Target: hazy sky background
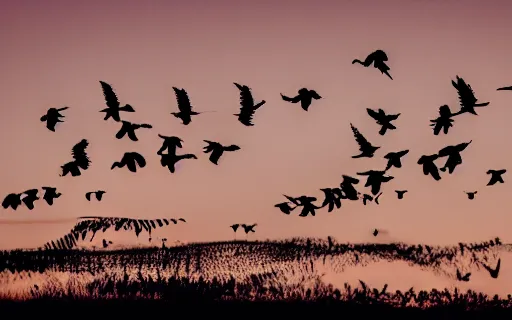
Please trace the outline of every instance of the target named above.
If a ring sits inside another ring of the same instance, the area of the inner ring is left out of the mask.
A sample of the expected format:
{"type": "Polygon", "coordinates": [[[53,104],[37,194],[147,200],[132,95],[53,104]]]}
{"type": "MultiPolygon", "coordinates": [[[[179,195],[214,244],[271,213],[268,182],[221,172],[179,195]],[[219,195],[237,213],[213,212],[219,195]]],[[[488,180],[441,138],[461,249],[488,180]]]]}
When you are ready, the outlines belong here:
{"type": "MultiPolygon", "coordinates": [[[[340,241],[401,241],[439,244],[486,240],[496,236],[510,242],[510,183],[488,187],[486,170],[506,168],[512,161],[512,154],[506,144],[511,136],[512,92],[497,92],[496,88],[512,84],[510,7],[507,1],[385,1],[99,1],[82,2],[54,1],[3,1],[0,16],[0,147],[3,153],[0,170],[0,195],[53,185],[63,194],[51,208],[41,199],[34,209],[2,210],[0,218],[37,220],[71,218],[86,215],[139,217],[143,218],[184,217],[189,223],[166,228],[164,235],[173,240],[206,241],[232,239],[231,223],[258,223],[255,239],[332,235],[340,241]],[[272,206],[286,195],[310,194],[322,199],[321,187],[337,187],[343,175],[385,167],[384,154],[404,149],[410,149],[401,169],[392,168],[393,181],[385,185],[379,204],[345,203],[343,209],[330,213],[321,210],[316,217],[299,218],[297,211],[288,217],[272,206]],[[434,136],[428,122],[437,116],[439,105],[448,104],[453,111],[458,109],[457,93],[450,83],[458,74],[472,86],[481,101],[491,101],[490,107],[478,109],[480,116],[460,115],[448,135],[434,136]],[[154,130],[138,130],[139,142],[114,138],[121,124],[103,120],[105,104],[99,80],[111,83],[122,104],[130,103],[138,112],[123,115],[128,121],[152,123],[154,130]],[[424,175],[417,161],[422,154],[431,154],[448,145],[472,140],[472,144],[462,154],[464,162],[452,176],[445,175],[439,183],[424,175]],[[183,153],[196,153],[200,159],[183,161],[174,175],[160,165],[156,152],[162,143],[157,134],[176,135],[184,139],[183,153]],[[59,177],[60,166],[71,160],[71,147],[83,138],[89,139],[92,166],[79,177],[59,177]],[[255,127],[244,127],[232,114],[239,111],[239,92],[233,81],[252,87],[255,99],[268,101],[254,116],[255,127]],[[218,110],[195,117],[191,125],[184,126],[169,113],[177,109],[172,85],[186,89],[196,110],[218,110]],[[375,69],[350,64],[354,58],[363,59],[376,48],[387,51],[393,82],[375,69]],[[293,95],[301,86],[316,90],[324,99],[314,102],[309,112],[281,100],[280,93],[293,95]],[[398,129],[379,137],[379,126],[366,114],[366,108],[381,108],[391,113],[403,113],[396,122],[398,129]],[[241,146],[241,151],[225,154],[217,167],[208,161],[208,155],[202,154],[203,139],[241,146]],[[348,123],[352,122],[371,142],[382,147],[373,159],[350,159],[359,151],[348,123]],[[133,175],[127,168],[110,171],[110,165],[128,151],[137,151],[145,156],[149,165],[133,175]],[[53,134],[38,120],[48,108],[67,106],[65,122],[53,134]],[[100,189],[107,191],[102,202],[86,202],[85,192],[100,189]],[[379,240],[370,235],[372,228],[388,229],[389,235],[379,240]],[[409,193],[399,202],[394,189],[409,189],[409,193]],[[463,191],[480,191],[474,201],[469,201],[463,191]]],[[[0,247],[39,246],[64,234],[74,225],[72,221],[60,224],[0,225],[0,247]]]]}

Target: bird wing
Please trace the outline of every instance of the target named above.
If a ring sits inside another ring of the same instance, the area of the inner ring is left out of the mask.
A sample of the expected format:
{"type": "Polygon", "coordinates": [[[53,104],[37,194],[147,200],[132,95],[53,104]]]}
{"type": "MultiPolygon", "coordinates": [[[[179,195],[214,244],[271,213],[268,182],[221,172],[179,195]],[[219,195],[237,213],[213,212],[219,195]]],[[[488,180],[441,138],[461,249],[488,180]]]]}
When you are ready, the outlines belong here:
{"type": "Polygon", "coordinates": [[[188,93],[183,89],[179,89],[175,87],[173,87],[176,97],[179,111],[185,113],[189,113],[192,111],[192,107],[189,98],[188,93]]]}
{"type": "Polygon", "coordinates": [[[240,97],[241,113],[244,112],[243,108],[248,109],[252,109],[254,106],[254,101],[252,95],[251,90],[248,86],[235,83],[234,83],[240,91],[240,97]]]}
{"type": "Polygon", "coordinates": [[[372,147],[372,146],[366,139],[359,131],[358,129],[351,124],[350,124],[356,141],[359,145],[360,148],[358,149],[362,152],[366,149],[372,147]]]}
{"type": "Polygon", "coordinates": [[[409,150],[407,149],[405,150],[403,150],[396,153],[397,156],[402,157],[408,154],[409,152],[409,150]]]}
{"type": "Polygon", "coordinates": [[[497,89],[497,91],[505,91],[512,90],[512,86],[507,86],[509,87],[502,87],[497,89]]]}
{"type": "Polygon", "coordinates": [[[105,99],[107,107],[112,108],[118,108],[120,104],[118,100],[118,98],[112,88],[108,83],[101,81],[100,81],[105,99]]]}
{"type": "Polygon", "coordinates": [[[56,110],[60,112],[61,111],[63,111],[68,109],[70,108],[66,106],[58,109],[56,110]]]}
{"type": "Polygon", "coordinates": [[[223,153],[223,149],[221,148],[214,148],[211,153],[209,159],[210,161],[216,164],[218,163],[218,161],[222,155],[223,153]]]}
{"type": "Polygon", "coordinates": [[[440,150],[439,149],[438,156],[443,157],[448,156],[453,152],[454,148],[454,146],[447,146],[440,150]]]}
{"type": "Polygon", "coordinates": [[[78,166],[80,166],[83,170],[88,169],[90,162],[90,161],[86,152],[87,147],[89,146],[89,142],[85,139],[82,139],[80,142],[75,145],[72,149],[72,156],[76,162],[78,166]]]}
{"type": "Polygon", "coordinates": [[[323,98],[314,90],[310,90],[309,92],[312,98],[316,100],[323,98]]]}
{"type": "Polygon", "coordinates": [[[368,114],[369,115],[375,120],[378,121],[380,120],[380,114],[377,112],[369,108],[366,109],[368,114]]]}
{"type": "Polygon", "coordinates": [[[297,103],[301,101],[301,97],[302,96],[298,95],[294,97],[289,97],[282,94],[281,95],[282,99],[285,101],[293,103],[297,103]]]}
{"type": "Polygon", "coordinates": [[[94,192],[87,192],[85,195],[86,199],[89,201],[92,199],[90,198],[92,193],[94,192]]]}
{"type": "Polygon", "coordinates": [[[136,152],[134,152],[133,154],[132,152],[133,158],[133,160],[137,163],[140,168],[142,168],[146,166],[146,161],[144,157],[140,154],[136,152]]]}
{"type": "Polygon", "coordinates": [[[469,84],[466,83],[463,79],[458,76],[457,77],[457,82],[456,82],[452,80],[452,85],[456,88],[458,92],[459,100],[461,107],[473,107],[473,105],[477,100],[474,95],[474,92],[469,84]]]}
{"type": "Polygon", "coordinates": [[[387,117],[391,122],[391,120],[395,120],[399,118],[398,117],[402,114],[400,113],[396,114],[387,115],[387,117]]]}
{"type": "Polygon", "coordinates": [[[465,143],[461,143],[455,146],[455,149],[460,152],[464,151],[467,147],[471,144],[472,140],[468,141],[470,142],[465,143]]]}
{"type": "Polygon", "coordinates": [[[232,145],[228,146],[224,146],[223,149],[225,151],[235,151],[240,150],[240,147],[236,145],[232,145]]]}
{"type": "Polygon", "coordinates": [[[100,201],[102,200],[103,195],[105,192],[100,190],[95,193],[96,197],[97,200],[100,201]]]}

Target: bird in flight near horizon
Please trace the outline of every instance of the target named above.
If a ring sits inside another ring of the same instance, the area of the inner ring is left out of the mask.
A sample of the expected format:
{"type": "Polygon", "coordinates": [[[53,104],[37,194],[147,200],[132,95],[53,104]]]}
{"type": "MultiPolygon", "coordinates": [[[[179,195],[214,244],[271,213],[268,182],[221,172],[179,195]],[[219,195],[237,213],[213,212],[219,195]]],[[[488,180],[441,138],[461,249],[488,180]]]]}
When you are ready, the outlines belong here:
{"type": "Polygon", "coordinates": [[[139,124],[133,123],[126,121],[122,120],[122,125],[120,129],[115,136],[117,139],[121,139],[126,135],[128,136],[130,140],[134,141],[138,141],[138,139],[136,135],[135,130],[142,128],[146,128],[149,129],[153,128],[152,125],[148,124],[139,124]]]}
{"type": "Polygon", "coordinates": [[[319,189],[324,193],[324,200],[320,208],[324,208],[324,207],[328,206],[328,212],[332,212],[335,208],[340,209],[342,204],[341,200],[344,196],[342,192],[341,188],[323,188],[319,189]]]}
{"type": "Polygon", "coordinates": [[[388,129],[390,130],[394,130],[397,128],[390,122],[396,120],[397,120],[401,113],[395,114],[386,114],[384,110],[380,108],[376,111],[369,108],[365,109],[367,110],[368,115],[374,119],[378,125],[381,125],[381,128],[379,132],[380,135],[385,135],[388,129]]]}
{"type": "Polygon", "coordinates": [[[385,170],[385,171],[389,170],[392,167],[400,168],[402,167],[401,158],[408,154],[410,150],[401,150],[403,151],[394,152],[390,152],[384,156],[385,157],[383,158],[388,160],[385,170]]]}
{"type": "Polygon", "coordinates": [[[351,157],[354,158],[359,158],[366,157],[371,158],[373,157],[375,152],[381,147],[379,146],[373,146],[360,132],[356,127],[355,128],[351,122],[350,124],[351,128],[353,132],[354,137],[359,146],[359,150],[361,154],[354,156],[351,157]]]}
{"type": "Polygon", "coordinates": [[[478,115],[476,112],[475,107],[482,107],[489,106],[490,102],[481,103],[477,103],[478,99],[475,97],[474,92],[469,84],[467,84],[461,77],[457,76],[456,77],[457,82],[452,80],[452,84],[457,91],[459,96],[459,102],[461,109],[457,112],[451,115],[456,116],[465,113],[470,113],[474,115],[478,115]]]}
{"type": "Polygon", "coordinates": [[[374,196],[378,194],[379,193],[381,188],[381,184],[384,183],[391,181],[395,177],[391,176],[385,176],[386,172],[386,171],[369,170],[369,171],[357,173],[359,175],[363,176],[367,176],[367,180],[364,186],[365,187],[371,187],[371,192],[374,196]]]}
{"type": "Polygon", "coordinates": [[[342,192],[344,198],[352,201],[359,200],[359,196],[358,192],[354,186],[355,185],[359,183],[359,179],[346,175],[342,175],[342,181],[340,184],[340,188],[342,192]]]}
{"type": "Polygon", "coordinates": [[[40,120],[42,122],[46,122],[46,126],[50,131],[55,132],[55,128],[58,122],[65,122],[60,119],[66,117],[59,112],[69,109],[67,108],[70,108],[66,106],[58,109],[56,108],[52,108],[48,109],[46,114],[41,117],[40,120]]]}
{"type": "Polygon", "coordinates": [[[57,189],[53,187],[45,187],[47,186],[41,188],[45,191],[43,197],[43,198],[50,206],[53,205],[55,199],[59,198],[62,194],[56,192],[57,189]]]}
{"type": "Polygon", "coordinates": [[[218,165],[218,161],[225,151],[227,152],[231,152],[235,151],[240,150],[240,147],[236,145],[223,146],[223,145],[217,142],[206,140],[202,140],[208,144],[203,148],[203,152],[207,154],[211,152],[209,159],[213,164],[218,165]]]}
{"type": "Polygon", "coordinates": [[[98,191],[87,192],[85,195],[86,198],[89,202],[91,199],[91,195],[94,194],[95,194],[96,199],[101,202],[103,195],[107,192],[102,190],[96,190],[98,191]]]}
{"type": "Polygon", "coordinates": [[[161,148],[157,151],[157,155],[162,155],[163,151],[167,150],[167,154],[176,154],[176,149],[178,148],[182,148],[182,144],[183,140],[181,138],[174,136],[164,136],[160,134],[157,136],[164,140],[163,141],[161,148]]]}
{"type": "Polygon", "coordinates": [[[397,194],[397,198],[399,199],[403,199],[404,195],[404,194],[408,192],[408,190],[395,190],[395,191],[397,194]]]}
{"type": "Polygon", "coordinates": [[[369,54],[364,61],[364,62],[358,59],[354,59],[351,64],[355,64],[357,63],[362,65],[365,67],[369,67],[373,64],[374,68],[378,69],[381,73],[387,75],[392,81],[393,79],[389,73],[390,67],[384,62],[388,61],[388,58],[386,53],[382,50],[379,49],[369,54]]]}
{"type": "Polygon", "coordinates": [[[422,165],[424,175],[428,176],[429,175],[430,175],[437,181],[441,180],[441,176],[440,176],[438,167],[437,166],[434,161],[438,159],[440,155],[436,154],[431,154],[433,155],[424,155],[420,157],[417,163],[417,164],[422,165]]]}
{"type": "Polygon", "coordinates": [[[493,269],[491,268],[487,265],[482,262],[479,263],[489,272],[489,273],[492,278],[496,279],[498,278],[501,264],[501,258],[499,258],[497,262],[497,264],[495,268],[493,269]]]}
{"type": "Polygon", "coordinates": [[[34,208],[34,202],[40,199],[38,196],[38,189],[31,189],[24,191],[21,196],[21,199],[23,203],[29,210],[33,210],[34,208]]]}
{"type": "Polygon", "coordinates": [[[146,161],[144,157],[139,153],[135,152],[125,152],[123,156],[122,157],[121,161],[117,162],[114,162],[111,167],[111,171],[115,168],[122,168],[126,166],[130,172],[137,172],[137,166],[140,168],[144,168],[146,165],[146,161]]]}
{"type": "Polygon", "coordinates": [[[471,200],[475,199],[475,195],[477,194],[477,191],[473,191],[475,192],[464,192],[466,193],[469,200],[471,200]]]}
{"type": "Polygon", "coordinates": [[[452,114],[450,109],[448,105],[443,105],[439,107],[439,117],[429,121],[431,122],[430,126],[434,128],[431,129],[433,129],[434,135],[439,135],[442,129],[444,133],[444,134],[448,134],[450,126],[451,127],[453,127],[453,122],[454,122],[453,118],[454,114],[452,114]]]}
{"type": "Polygon", "coordinates": [[[468,141],[470,142],[465,143],[461,143],[456,145],[448,146],[442,149],[438,153],[438,157],[448,157],[444,166],[438,169],[444,172],[448,169],[448,173],[451,174],[453,173],[456,167],[462,164],[462,158],[460,154],[463,151],[471,144],[472,140],[468,141]]]}
{"type": "Polygon", "coordinates": [[[370,195],[365,193],[364,195],[363,193],[363,197],[362,199],[363,205],[367,206],[367,202],[369,202],[373,201],[373,197],[370,195]]]}
{"type": "Polygon", "coordinates": [[[134,108],[128,104],[120,108],[120,103],[117,96],[113,90],[110,84],[102,81],[99,81],[101,85],[107,108],[99,111],[105,113],[104,121],[110,118],[117,122],[121,121],[120,116],[120,111],[129,112],[135,112],[134,108]]]}
{"type": "Polygon", "coordinates": [[[179,161],[187,159],[197,159],[197,156],[193,154],[183,154],[179,155],[175,154],[160,154],[161,158],[160,162],[162,167],[167,167],[170,172],[173,173],[175,172],[175,166],[179,161]]]}
{"type": "Polygon", "coordinates": [[[462,281],[466,282],[470,281],[471,272],[466,273],[463,277],[459,269],[457,268],[456,272],[456,276],[458,281],[462,281]]]}
{"type": "Polygon", "coordinates": [[[242,224],[240,225],[244,230],[244,231],[246,234],[246,239],[247,239],[249,232],[255,233],[255,232],[254,228],[258,225],[255,223],[251,225],[242,224]]]}
{"type": "Polygon", "coordinates": [[[72,156],[74,160],[67,163],[61,166],[62,172],[60,175],[62,177],[66,176],[69,173],[74,177],[82,175],[80,169],[87,170],[89,167],[91,162],[87,155],[86,150],[89,145],[89,143],[86,139],[82,139],[80,142],[73,146],[72,151],[72,156]]]}
{"type": "Polygon", "coordinates": [[[252,122],[255,111],[267,102],[264,100],[256,104],[255,103],[251,91],[249,87],[245,85],[241,85],[237,83],[234,83],[237,88],[239,89],[240,93],[240,112],[234,115],[238,117],[239,122],[246,126],[251,126],[255,125],[252,122]]]}
{"type": "Polygon", "coordinates": [[[494,185],[499,182],[500,183],[504,183],[504,181],[502,177],[502,175],[506,173],[508,171],[506,169],[494,170],[491,169],[487,171],[486,174],[491,175],[491,177],[487,185],[487,186],[491,186],[494,185]]]}
{"type": "Polygon", "coordinates": [[[277,208],[283,213],[289,215],[296,207],[297,209],[297,205],[293,207],[291,206],[289,202],[284,202],[280,203],[273,206],[277,208]]]}
{"type": "Polygon", "coordinates": [[[306,88],[302,88],[298,90],[298,94],[294,97],[290,97],[286,96],[281,93],[281,96],[283,100],[287,102],[296,103],[301,102],[301,108],[306,111],[307,111],[311,104],[313,99],[318,100],[322,98],[315,90],[310,90],[306,88]]]}
{"type": "Polygon", "coordinates": [[[192,106],[190,100],[189,96],[186,90],[182,88],[182,89],[176,87],[172,87],[175,93],[178,108],[179,112],[171,112],[171,114],[177,118],[181,119],[183,125],[187,125],[191,123],[192,119],[192,116],[198,115],[203,113],[212,112],[216,111],[208,111],[198,112],[194,111],[192,106]]]}
{"type": "Polygon", "coordinates": [[[7,210],[10,206],[13,210],[15,210],[22,204],[21,199],[23,193],[9,193],[4,199],[2,203],[2,207],[7,210]]]}

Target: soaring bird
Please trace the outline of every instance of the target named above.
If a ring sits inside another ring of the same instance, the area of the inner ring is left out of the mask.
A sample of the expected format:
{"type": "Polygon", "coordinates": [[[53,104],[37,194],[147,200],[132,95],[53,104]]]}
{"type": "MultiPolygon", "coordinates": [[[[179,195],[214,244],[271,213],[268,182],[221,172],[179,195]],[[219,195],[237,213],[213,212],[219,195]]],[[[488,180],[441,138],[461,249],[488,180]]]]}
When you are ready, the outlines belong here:
{"type": "Polygon", "coordinates": [[[504,181],[502,177],[502,175],[506,173],[507,170],[506,169],[494,170],[491,169],[486,172],[489,175],[491,175],[491,177],[487,185],[487,186],[491,186],[499,182],[500,183],[504,183],[504,181]]]}
{"type": "Polygon", "coordinates": [[[375,120],[377,124],[381,125],[381,128],[379,132],[380,135],[384,135],[387,131],[388,129],[390,130],[394,130],[397,128],[390,122],[396,120],[400,115],[400,113],[396,114],[386,114],[384,110],[379,108],[378,111],[373,110],[369,108],[367,108],[367,113],[375,120]]]}
{"type": "Polygon", "coordinates": [[[491,277],[495,279],[498,278],[499,273],[501,264],[501,258],[499,258],[497,262],[497,264],[495,268],[493,269],[491,268],[487,265],[481,262],[480,263],[489,273],[491,277]]]}
{"type": "Polygon", "coordinates": [[[22,203],[21,201],[22,193],[9,193],[4,199],[2,203],[2,207],[5,209],[9,208],[10,207],[14,210],[16,210],[22,203]]]}
{"type": "Polygon", "coordinates": [[[211,163],[218,165],[218,162],[221,156],[223,155],[224,151],[230,152],[240,150],[240,147],[236,145],[223,146],[223,145],[217,142],[206,140],[202,140],[208,144],[203,149],[204,154],[205,153],[211,153],[209,159],[211,163]]]}
{"type": "Polygon", "coordinates": [[[512,91],[512,86],[508,86],[506,87],[502,87],[497,89],[497,91],[512,91]]]}
{"type": "Polygon", "coordinates": [[[160,162],[162,166],[163,167],[167,167],[170,172],[173,173],[175,172],[175,165],[180,161],[186,159],[197,159],[197,156],[193,154],[184,154],[180,155],[174,154],[160,154],[161,158],[160,162]]]}
{"type": "Polygon", "coordinates": [[[430,155],[424,155],[420,157],[417,163],[417,164],[422,165],[424,175],[430,175],[437,181],[441,180],[441,179],[438,168],[434,161],[438,159],[439,158],[438,154],[434,154],[430,155]]]}
{"type": "Polygon", "coordinates": [[[105,112],[104,120],[108,120],[110,117],[117,122],[121,121],[120,116],[120,111],[129,112],[135,112],[134,108],[131,105],[127,104],[121,108],[118,98],[112,88],[107,82],[99,81],[101,85],[105,99],[107,107],[99,112],[105,112]]]}
{"type": "Polygon", "coordinates": [[[157,151],[157,155],[162,155],[163,151],[167,150],[167,154],[176,154],[176,149],[178,148],[182,148],[182,144],[183,140],[181,138],[174,136],[165,136],[158,134],[158,138],[159,137],[164,140],[163,141],[161,148],[157,151]]]}
{"type": "Polygon", "coordinates": [[[288,202],[283,202],[278,204],[277,204],[273,207],[279,208],[282,213],[289,215],[297,206],[296,204],[294,207],[290,206],[290,203],[288,202]]]}
{"type": "Polygon", "coordinates": [[[358,191],[355,189],[354,185],[358,184],[359,183],[359,179],[346,175],[342,175],[342,181],[340,184],[340,188],[344,197],[346,199],[354,201],[359,199],[358,191]]]}
{"type": "Polygon", "coordinates": [[[367,203],[367,202],[372,201],[373,201],[373,197],[371,195],[367,194],[363,194],[363,200],[362,198],[363,204],[364,205],[368,204],[367,203]]]}
{"type": "Polygon", "coordinates": [[[388,170],[392,167],[400,168],[402,167],[401,160],[402,157],[408,154],[409,150],[401,150],[403,151],[394,152],[390,152],[384,156],[385,157],[383,158],[388,160],[385,170],[386,171],[388,170]]]}
{"type": "Polygon", "coordinates": [[[108,241],[105,239],[104,238],[102,242],[103,248],[107,248],[109,245],[113,243],[112,241],[108,241]]]}
{"type": "Polygon", "coordinates": [[[457,82],[452,80],[452,84],[458,92],[459,98],[459,102],[461,109],[457,112],[451,115],[454,116],[464,113],[470,113],[476,115],[478,115],[475,110],[475,107],[484,107],[489,105],[489,102],[481,103],[477,103],[478,99],[476,98],[474,93],[470,85],[466,83],[463,79],[456,75],[457,82]]]}
{"type": "Polygon", "coordinates": [[[386,74],[392,81],[393,79],[389,73],[390,67],[384,62],[389,60],[388,59],[387,55],[384,51],[379,49],[375,51],[368,55],[364,61],[364,62],[358,59],[353,60],[352,63],[353,64],[357,63],[362,65],[365,67],[369,67],[373,64],[374,68],[378,69],[381,73],[386,74]]]}
{"type": "Polygon", "coordinates": [[[301,106],[303,110],[308,111],[308,109],[312,103],[312,99],[318,100],[322,98],[315,90],[310,90],[306,88],[302,88],[298,90],[298,94],[294,97],[289,97],[282,94],[281,95],[281,96],[283,100],[288,102],[295,103],[301,102],[301,106]]]}
{"type": "Polygon", "coordinates": [[[452,146],[448,146],[442,149],[438,153],[438,157],[448,157],[446,162],[444,166],[438,169],[444,172],[447,168],[450,175],[453,173],[456,167],[462,164],[462,158],[460,154],[463,151],[471,144],[472,140],[466,143],[462,143],[452,146]]]}
{"type": "Polygon", "coordinates": [[[23,192],[21,198],[23,203],[29,210],[33,210],[34,208],[34,203],[35,201],[40,199],[38,196],[38,189],[30,189],[23,192]]]}
{"type": "Polygon", "coordinates": [[[59,176],[66,176],[69,172],[73,176],[80,176],[81,174],[80,168],[84,170],[88,169],[91,162],[87,155],[86,150],[89,145],[89,143],[86,139],[82,139],[80,142],[75,145],[72,149],[72,156],[74,160],[65,164],[61,166],[62,170],[62,174],[59,176]]]}
{"type": "Polygon", "coordinates": [[[475,199],[475,195],[477,194],[477,191],[473,191],[475,192],[464,192],[466,193],[469,200],[471,200],[475,199]]]}
{"type": "Polygon", "coordinates": [[[235,241],[236,239],[236,233],[240,225],[241,224],[234,224],[229,227],[232,228],[235,234],[235,241]]]}
{"type": "Polygon", "coordinates": [[[106,192],[102,190],[96,190],[98,191],[87,192],[85,195],[86,198],[89,202],[91,199],[91,195],[94,194],[95,194],[96,199],[99,201],[101,201],[103,196],[106,192]]]}
{"type": "Polygon", "coordinates": [[[62,194],[56,192],[56,188],[52,187],[42,187],[42,191],[43,189],[45,191],[43,197],[43,198],[50,206],[53,205],[54,199],[59,198],[62,194]]]}
{"type": "MultiPolygon", "coordinates": [[[[187,125],[191,123],[192,116],[202,114],[208,111],[200,112],[196,112],[192,110],[193,108],[190,101],[188,93],[185,89],[180,89],[176,87],[172,87],[175,93],[179,112],[171,112],[171,114],[177,118],[181,119],[183,125],[187,125]]],[[[214,111],[209,111],[212,112],[214,111]]]]}
{"type": "Polygon", "coordinates": [[[179,218],[178,220],[186,223],[186,220],[183,218],[179,218]]]}
{"type": "Polygon", "coordinates": [[[380,190],[382,182],[383,183],[389,182],[391,180],[395,178],[391,176],[385,176],[386,171],[382,171],[370,170],[369,171],[358,173],[356,174],[363,176],[367,176],[367,180],[365,184],[365,187],[371,187],[371,192],[373,195],[377,195],[380,190]]]}
{"type": "Polygon", "coordinates": [[[136,172],[137,170],[137,164],[139,168],[144,168],[146,165],[146,161],[144,157],[140,154],[136,152],[125,152],[120,162],[114,162],[111,167],[111,171],[115,168],[122,168],[126,166],[130,172],[136,172]]]}
{"type": "Polygon", "coordinates": [[[255,111],[267,102],[264,100],[256,104],[255,103],[251,91],[249,87],[245,85],[241,85],[237,83],[234,83],[237,88],[239,89],[240,93],[240,112],[234,115],[238,117],[238,121],[246,126],[251,126],[255,125],[252,122],[255,111]]]}
{"type": "Polygon", "coordinates": [[[379,234],[379,230],[378,229],[374,229],[373,233],[372,233],[375,237],[379,234]]]}
{"type": "Polygon", "coordinates": [[[448,105],[443,105],[439,107],[439,117],[429,121],[431,122],[430,126],[434,128],[433,129],[434,135],[439,135],[442,129],[444,133],[444,134],[448,134],[450,126],[451,127],[453,127],[453,122],[455,121],[451,118],[456,114],[452,114],[450,109],[448,105]]]}
{"type": "Polygon", "coordinates": [[[459,270],[458,267],[456,271],[456,276],[458,281],[462,281],[466,282],[470,281],[470,279],[471,273],[467,273],[463,276],[459,270]]]}
{"type": "Polygon", "coordinates": [[[404,195],[404,194],[408,192],[408,190],[395,190],[395,191],[397,194],[398,199],[403,199],[404,195]]]}
{"type": "Polygon", "coordinates": [[[354,158],[359,158],[366,157],[371,158],[373,157],[375,152],[381,147],[379,146],[373,146],[359,131],[359,130],[350,123],[351,128],[356,141],[358,143],[361,154],[354,156],[351,157],[354,158]]]}
{"type": "Polygon", "coordinates": [[[122,125],[120,129],[117,133],[115,137],[118,139],[122,139],[126,134],[128,136],[130,140],[134,141],[138,141],[138,139],[136,135],[135,130],[142,128],[152,129],[152,125],[148,124],[139,124],[133,123],[126,121],[122,121],[122,125]]]}
{"type": "Polygon", "coordinates": [[[59,119],[66,117],[59,112],[66,110],[70,107],[65,107],[61,108],[57,109],[58,108],[52,108],[48,109],[46,114],[41,117],[40,120],[42,122],[46,122],[46,126],[50,131],[55,132],[55,127],[58,122],[65,122],[59,119]]]}
{"type": "Polygon", "coordinates": [[[251,232],[255,233],[254,227],[258,226],[257,225],[256,223],[251,225],[241,224],[241,226],[244,230],[244,231],[246,234],[247,237],[250,231],[251,232]]]}

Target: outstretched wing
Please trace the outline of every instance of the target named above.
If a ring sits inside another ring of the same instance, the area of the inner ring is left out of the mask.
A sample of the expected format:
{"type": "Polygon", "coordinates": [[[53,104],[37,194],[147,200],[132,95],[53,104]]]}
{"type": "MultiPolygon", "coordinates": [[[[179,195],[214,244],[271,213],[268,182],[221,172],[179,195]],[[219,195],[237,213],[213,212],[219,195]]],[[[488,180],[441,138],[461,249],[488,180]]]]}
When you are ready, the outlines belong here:
{"type": "Polygon", "coordinates": [[[281,95],[282,99],[285,101],[293,103],[297,103],[301,101],[301,97],[302,96],[298,95],[294,97],[289,97],[282,94],[281,95]]]}
{"type": "Polygon", "coordinates": [[[245,108],[246,109],[252,109],[254,106],[254,101],[252,96],[251,89],[247,86],[234,83],[240,91],[240,97],[241,113],[243,113],[245,108]]]}
{"type": "Polygon", "coordinates": [[[94,192],[87,192],[85,195],[86,198],[89,202],[91,199],[91,194],[94,192]]]}
{"type": "Polygon", "coordinates": [[[146,165],[146,161],[144,157],[140,154],[136,152],[133,152],[133,160],[137,163],[140,168],[144,168],[146,165]]]}
{"type": "Polygon", "coordinates": [[[173,87],[176,97],[179,111],[185,113],[190,113],[192,109],[188,94],[184,89],[179,89],[175,87],[173,87]]]}
{"type": "Polygon", "coordinates": [[[102,87],[103,93],[106,103],[107,107],[112,108],[118,108],[120,104],[116,95],[112,88],[108,83],[101,81],[99,81],[102,87]]]}
{"type": "Polygon", "coordinates": [[[358,149],[362,152],[366,149],[373,147],[359,131],[358,129],[351,124],[350,124],[356,141],[358,144],[360,148],[358,149]]]}
{"type": "Polygon", "coordinates": [[[378,121],[380,120],[380,116],[379,113],[369,108],[366,109],[368,114],[369,115],[375,120],[378,121]]]}
{"type": "Polygon", "coordinates": [[[83,169],[88,169],[90,162],[90,161],[86,152],[86,148],[89,146],[89,142],[86,139],[82,139],[80,142],[75,145],[72,149],[72,155],[77,165],[83,169]]]}
{"type": "Polygon", "coordinates": [[[223,147],[223,150],[226,151],[235,151],[240,150],[240,147],[236,145],[229,145],[231,146],[227,146],[223,147]]]}
{"type": "Polygon", "coordinates": [[[458,76],[456,76],[457,82],[456,82],[452,80],[452,85],[457,89],[459,98],[460,106],[463,107],[473,107],[477,100],[474,95],[474,93],[470,85],[466,83],[463,79],[458,76]]]}
{"type": "Polygon", "coordinates": [[[318,100],[322,98],[315,90],[310,90],[309,92],[312,98],[316,100],[318,100]]]}

